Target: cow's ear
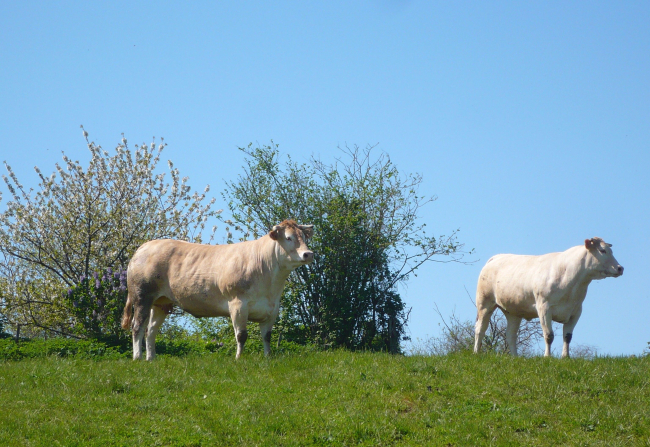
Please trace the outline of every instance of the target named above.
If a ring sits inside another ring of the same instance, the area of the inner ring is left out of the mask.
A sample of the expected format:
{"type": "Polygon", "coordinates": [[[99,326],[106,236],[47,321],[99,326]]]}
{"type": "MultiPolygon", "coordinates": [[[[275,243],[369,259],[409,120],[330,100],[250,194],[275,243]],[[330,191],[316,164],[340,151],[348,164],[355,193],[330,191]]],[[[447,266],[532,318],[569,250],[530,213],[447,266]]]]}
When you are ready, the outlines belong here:
{"type": "Polygon", "coordinates": [[[298,227],[303,233],[305,237],[309,239],[310,238],[313,236],[313,229],[314,225],[299,225],[298,227]]]}
{"type": "Polygon", "coordinates": [[[281,228],[281,226],[277,225],[275,225],[269,233],[268,232],[270,238],[274,240],[278,240],[279,234],[279,232],[281,228]]]}
{"type": "Polygon", "coordinates": [[[593,242],[591,239],[585,239],[585,248],[588,249],[592,248],[594,243],[593,242]]]}

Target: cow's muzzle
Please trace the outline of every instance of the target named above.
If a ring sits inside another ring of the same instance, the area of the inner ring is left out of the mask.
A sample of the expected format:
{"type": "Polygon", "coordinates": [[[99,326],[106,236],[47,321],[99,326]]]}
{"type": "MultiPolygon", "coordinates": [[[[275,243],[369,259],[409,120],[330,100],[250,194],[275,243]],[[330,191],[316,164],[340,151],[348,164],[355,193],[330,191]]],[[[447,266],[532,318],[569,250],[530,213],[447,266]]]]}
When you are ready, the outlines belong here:
{"type": "Polygon", "coordinates": [[[622,275],[624,271],[624,267],[623,267],[619,265],[617,267],[617,275],[615,276],[620,276],[622,275]]]}
{"type": "Polygon", "coordinates": [[[314,253],[311,251],[306,251],[304,252],[303,252],[301,257],[303,262],[308,263],[312,262],[314,258],[314,253]]]}

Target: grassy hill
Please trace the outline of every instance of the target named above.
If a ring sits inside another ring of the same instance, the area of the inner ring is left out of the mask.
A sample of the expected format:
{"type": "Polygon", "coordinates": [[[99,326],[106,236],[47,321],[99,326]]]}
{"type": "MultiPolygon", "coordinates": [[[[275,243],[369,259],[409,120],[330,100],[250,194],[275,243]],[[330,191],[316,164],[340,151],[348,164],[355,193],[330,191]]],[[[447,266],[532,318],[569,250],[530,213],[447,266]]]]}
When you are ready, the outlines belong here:
{"type": "Polygon", "coordinates": [[[593,360],[525,359],[506,356],[465,354],[440,357],[408,357],[338,351],[280,354],[267,359],[251,352],[238,362],[229,356],[211,355],[160,358],[154,363],[134,362],[125,359],[97,360],[46,358],[0,363],[0,446],[106,446],[139,445],[209,446],[216,445],[278,446],[427,445],[454,446],[500,445],[552,446],[565,445],[650,445],[650,356],[635,358],[597,358],[593,360]]]}

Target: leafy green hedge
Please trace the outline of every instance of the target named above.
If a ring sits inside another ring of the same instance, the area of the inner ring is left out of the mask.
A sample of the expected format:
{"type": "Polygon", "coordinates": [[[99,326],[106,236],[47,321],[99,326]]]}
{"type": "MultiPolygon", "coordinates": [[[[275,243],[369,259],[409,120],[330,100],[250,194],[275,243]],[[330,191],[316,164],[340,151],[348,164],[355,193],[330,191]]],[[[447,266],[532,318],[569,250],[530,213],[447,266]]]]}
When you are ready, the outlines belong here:
{"type": "MultiPolygon", "coordinates": [[[[10,338],[0,339],[0,361],[12,361],[30,358],[55,357],[68,357],[88,359],[106,359],[129,358],[133,355],[129,344],[108,341],[86,340],[63,338],[37,339],[16,341],[10,338]]],[[[234,356],[236,351],[236,344],[234,340],[222,344],[215,341],[207,341],[196,337],[188,336],[175,338],[164,338],[156,340],[156,351],[158,355],[167,356],[205,355],[215,353],[226,356],[234,356]]],[[[315,349],[289,342],[282,342],[280,348],[273,345],[272,353],[302,352],[315,349]]],[[[263,352],[263,347],[261,341],[253,339],[246,344],[245,353],[263,352]]]]}
{"type": "Polygon", "coordinates": [[[0,339],[0,360],[18,360],[28,358],[33,358],[53,356],[57,357],[94,358],[119,358],[124,356],[125,354],[115,347],[109,346],[105,343],[93,340],[80,340],[60,338],[46,339],[37,339],[17,342],[12,339],[0,339]]]}

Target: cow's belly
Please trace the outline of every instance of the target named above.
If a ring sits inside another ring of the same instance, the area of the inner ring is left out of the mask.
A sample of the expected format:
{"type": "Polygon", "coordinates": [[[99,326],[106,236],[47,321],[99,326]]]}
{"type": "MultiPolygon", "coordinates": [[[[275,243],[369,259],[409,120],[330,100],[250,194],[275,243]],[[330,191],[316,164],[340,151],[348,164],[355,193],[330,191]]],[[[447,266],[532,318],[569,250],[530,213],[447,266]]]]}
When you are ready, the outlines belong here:
{"type": "Polygon", "coordinates": [[[569,301],[562,303],[551,306],[552,320],[556,322],[564,324],[568,321],[575,312],[577,304],[573,301],[569,301]]]}
{"type": "MultiPolygon", "coordinates": [[[[230,316],[230,303],[225,297],[212,298],[200,296],[191,296],[185,297],[181,300],[175,300],[178,305],[185,311],[196,317],[217,317],[221,316],[225,317],[230,316]]],[[[264,298],[259,300],[244,300],[243,305],[247,308],[249,321],[259,322],[263,322],[275,317],[277,314],[279,306],[279,302],[274,305],[264,298]]]]}
{"type": "MultiPolygon", "coordinates": [[[[531,303],[517,303],[519,304],[514,306],[512,302],[507,305],[499,305],[503,311],[528,320],[539,318],[539,314],[535,302],[531,303]]],[[[551,310],[552,320],[563,324],[567,322],[573,314],[575,306],[563,306],[559,307],[552,307],[551,310]]]]}
{"type": "MultiPolygon", "coordinates": [[[[539,318],[539,314],[533,293],[522,293],[515,295],[502,295],[496,297],[496,302],[503,311],[528,320],[539,318]]],[[[576,307],[580,303],[575,300],[564,297],[551,305],[551,317],[553,321],[560,323],[566,323],[575,312],[576,307]]]]}
{"type": "Polygon", "coordinates": [[[279,306],[279,301],[275,303],[270,302],[270,300],[264,298],[259,300],[253,300],[248,302],[248,310],[249,314],[248,319],[255,322],[263,322],[273,318],[277,315],[278,310],[279,306]]]}
{"type": "Polygon", "coordinates": [[[199,296],[187,296],[180,300],[176,299],[176,303],[185,311],[196,317],[209,317],[228,316],[230,315],[228,301],[221,297],[212,297],[197,295],[199,296]]]}
{"type": "Polygon", "coordinates": [[[530,320],[539,317],[536,305],[534,300],[531,301],[527,300],[506,300],[503,302],[499,302],[497,299],[497,304],[503,311],[512,315],[530,320]]]}
{"type": "Polygon", "coordinates": [[[499,281],[495,288],[495,300],[497,304],[503,311],[512,315],[530,320],[538,317],[538,313],[534,296],[532,289],[508,282],[504,281],[499,281]]]}

